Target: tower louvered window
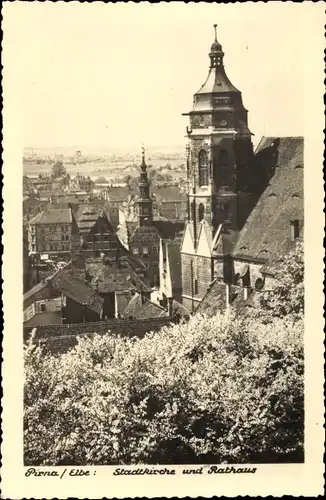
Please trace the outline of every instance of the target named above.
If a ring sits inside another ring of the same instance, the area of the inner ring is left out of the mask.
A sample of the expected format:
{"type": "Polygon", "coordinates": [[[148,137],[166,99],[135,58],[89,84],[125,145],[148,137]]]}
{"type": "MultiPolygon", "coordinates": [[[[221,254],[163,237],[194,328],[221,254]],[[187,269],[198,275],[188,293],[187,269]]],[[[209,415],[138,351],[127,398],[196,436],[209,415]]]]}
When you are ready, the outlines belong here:
{"type": "Polygon", "coordinates": [[[209,165],[208,154],[206,151],[202,150],[199,154],[199,185],[202,186],[208,185],[209,179],[209,165]]]}

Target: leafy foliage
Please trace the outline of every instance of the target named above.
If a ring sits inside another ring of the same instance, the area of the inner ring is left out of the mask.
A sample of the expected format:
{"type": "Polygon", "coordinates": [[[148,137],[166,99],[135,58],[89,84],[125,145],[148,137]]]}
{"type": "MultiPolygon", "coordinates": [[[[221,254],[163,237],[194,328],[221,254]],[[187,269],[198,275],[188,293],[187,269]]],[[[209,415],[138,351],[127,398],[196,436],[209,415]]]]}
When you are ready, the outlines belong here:
{"type": "Polygon", "coordinates": [[[302,242],[298,242],[294,250],[290,252],[279,260],[275,266],[275,284],[273,288],[257,295],[258,315],[263,314],[265,319],[273,320],[274,317],[280,317],[291,316],[294,320],[302,318],[304,311],[304,250],[302,242]]]}
{"type": "Polygon", "coordinates": [[[40,348],[28,347],[25,353],[26,380],[25,387],[25,464],[53,464],[214,463],[233,463],[295,461],[302,460],[303,436],[303,357],[302,338],[303,322],[277,319],[272,323],[258,325],[256,320],[234,317],[232,313],[224,313],[213,318],[193,317],[188,324],[176,325],[148,335],[143,339],[125,339],[109,336],[97,336],[92,340],[81,340],[73,350],[58,357],[44,353],[40,348]]]}
{"type": "Polygon", "coordinates": [[[76,464],[169,464],[293,462],[303,460],[303,431],[304,427],[303,394],[304,357],[303,352],[303,249],[300,243],[295,250],[282,260],[276,274],[278,280],[271,290],[257,295],[257,309],[246,314],[237,316],[230,310],[211,318],[194,316],[189,322],[165,328],[142,339],[128,339],[107,335],[79,341],[78,345],[66,354],[55,356],[29,344],[25,351],[25,416],[24,421],[25,463],[33,465],[76,464]]]}
{"type": "Polygon", "coordinates": [[[54,179],[58,178],[65,177],[67,173],[62,161],[58,161],[52,165],[52,178],[54,179]]]}

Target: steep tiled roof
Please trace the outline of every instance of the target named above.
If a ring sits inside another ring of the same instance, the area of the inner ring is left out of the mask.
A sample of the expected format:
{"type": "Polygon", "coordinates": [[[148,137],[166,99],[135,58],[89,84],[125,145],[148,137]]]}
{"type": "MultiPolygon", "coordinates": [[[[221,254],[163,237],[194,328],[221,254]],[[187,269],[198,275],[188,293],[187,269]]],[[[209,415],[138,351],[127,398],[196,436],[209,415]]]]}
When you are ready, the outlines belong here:
{"type": "Polygon", "coordinates": [[[195,314],[205,314],[208,316],[212,316],[216,315],[218,311],[224,310],[226,306],[226,288],[225,283],[217,280],[215,280],[200,303],[196,309],[195,314]]]}
{"type": "Polygon", "coordinates": [[[131,290],[139,290],[149,291],[151,290],[137,275],[126,259],[124,266],[114,263],[108,263],[99,261],[97,262],[90,262],[86,264],[87,272],[91,277],[92,286],[100,293],[131,290]]]}
{"type": "Polygon", "coordinates": [[[47,209],[43,211],[30,220],[30,224],[49,224],[64,223],[68,224],[72,222],[71,210],[68,208],[64,209],[47,209]]]}
{"type": "Polygon", "coordinates": [[[74,277],[72,273],[68,271],[62,270],[52,279],[53,287],[65,296],[71,299],[80,304],[85,305],[90,309],[99,314],[102,308],[104,300],[93,290],[91,286],[81,279],[74,277]]]}
{"type": "Polygon", "coordinates": [[[172,307],[173,316],[177,316],[175,315],[182,316],[189,316],[190,314],[189,310],[184,306],[177,301],[175,300],[173,300],[172,307]]]}
{"type": "Polygon", "coordinates": [[[147,299],[142,299],[141,294],[135,294],[130,301],[127,306],[123,313],[124,317],[127,318],[131,317],[135,319],[148,319],[153,318],[164,317],[168,315],[167,310],[159,305],[152,302],[147,299]]]}
{"type": "Polygon", "coordinates": [[[278,138],[270,137],[262,139],[256,151],[256,155],[271,148],[276,148],[276,163],[275,171],[268,185],[262,194],[240,233],[239,238],[233,252],[234,257],[251,258],[261,259],[267,261],[278,255],[285,253],[291,249],[294,243],[290,238],[290,220],[299,220],[301,235],[303,231],[303,137],[290,137],[278,138]]]}

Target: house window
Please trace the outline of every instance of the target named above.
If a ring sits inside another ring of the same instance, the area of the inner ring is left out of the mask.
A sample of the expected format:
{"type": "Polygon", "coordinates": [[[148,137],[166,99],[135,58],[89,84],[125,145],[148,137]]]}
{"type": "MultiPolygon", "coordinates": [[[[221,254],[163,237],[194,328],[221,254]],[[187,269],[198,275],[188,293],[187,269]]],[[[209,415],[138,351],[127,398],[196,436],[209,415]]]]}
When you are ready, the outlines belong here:
{"type": "Polygon", "coordinates": [[[148,247],[143,247],[142,250],[142,254],[144,255],[148,255],[148,247]]]}
{"type": "Polygon", "coordinates": [[[198,281],[196,278],[194,281],[194,295],[197,295],[198,293],[198,281]]]}
{"type": "Polygon", "coordinates": [[[34,233],[35,233],[35,226],[31,226],[31,232],[34,233]]]}
{"type": "Polygon", "coordinates": [[[139,249],[138,248],[134,248],[133,247],[132,252],[134,255],[138,255],[139,253],[139,249]]]}
{"type": "Polygon", "coordinates": [[[199,168],[199,185],[202,186],[208,185],[209,175],[209,165],[208,154],[206,151],[202,150],[199,154],[198,162],[199,168]]]}
{"type": "Polygon", "coordinates": [[[45,303],[42,303],[40,304],[41,312],[45,312],[46,308],[45,303]]]}
{"type": "Polygon", "coordinates": [[[294,241],[299,238],[300,234],[300,229],[299,220],[292,220],[291,223],[291,241],[294,241]]]}
{"type": "Polygon", "coordinates": [[[264,282],[262,278],[258,278],[255,282],[255,290],[260,291],[262,290],[264,286],[264,282]]]}

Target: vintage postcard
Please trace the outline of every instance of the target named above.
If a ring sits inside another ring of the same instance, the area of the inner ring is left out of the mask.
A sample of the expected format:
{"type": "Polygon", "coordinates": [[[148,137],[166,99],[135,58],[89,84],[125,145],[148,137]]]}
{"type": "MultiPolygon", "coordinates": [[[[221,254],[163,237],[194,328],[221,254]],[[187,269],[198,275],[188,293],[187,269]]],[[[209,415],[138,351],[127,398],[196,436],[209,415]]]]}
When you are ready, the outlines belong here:
{"type": "Polygon", "coordinates": [[[323,183],[324,3],[264,2],[237,4],[31,2],[4,2],[2,26],[4,255],[2,268],[4,309],[2,429],[2,498],[83,498],[255,496],[317,496],[323,493],[324,408],[323,401],[323,183]]]}

